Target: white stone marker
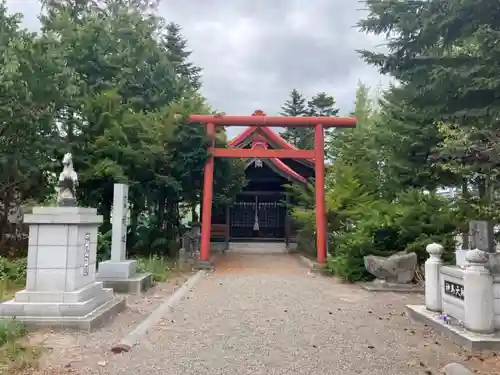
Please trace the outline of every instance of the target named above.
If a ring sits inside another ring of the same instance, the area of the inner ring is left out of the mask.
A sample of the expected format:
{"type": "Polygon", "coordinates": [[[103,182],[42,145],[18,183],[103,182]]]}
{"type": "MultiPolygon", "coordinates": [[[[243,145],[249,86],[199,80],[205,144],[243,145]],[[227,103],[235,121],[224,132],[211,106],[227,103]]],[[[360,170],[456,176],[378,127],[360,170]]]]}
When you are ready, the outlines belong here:
{"type": "Polygon", "coordinates": [[[126,260],[126,248],[128,217],[128,185],[122,184],[114,184],[113,210],[112,219],[112,234],[111,259],[100,263],[98,267],[98,273],[97,277],[99,281],[103,281],[105,286],[112,288],[118,292],[128,292],[139,293],[150,286],[151,282],[151,274],[137,274],[137,262],[134,260],[126,260]]]}
{"type": "Polygon", "coordinates": [[[126,244],[128,220],[127,213],[128,215],[128,186],[124,184],[114,184],[113,208],[112,223],[112,241],[111,260],[115,262],[121,262],[126,260],[126,244]]]}
{"type": "Polygon", "coordinates": [[[126,260],[127,219],[128,203],[128,186],[124,184],[114,184],[113,210],[112,219],[112,234],[111,257],[110,261],[104,261],[99,264],[99,279],[128,279],[136,273],[137,262],[134,260],[126,260]]]}
{"type": "Polygon", "coordinates": [[[27,280],[25,289],[15,294],[15,299],[0,304],[0,318],[13,318],[39,326],[52,326],[78,328],[89,330],[99,324],[100,318],[106,318],[125,307],[124,300],[115,297],[112,289],[104,289],[102,283],[95,281],[97,240],[98,228],[103,219],[93,208],[69,207],[34,207],[32,214],[25,215],[24,222],[29,224],[29,242],[27,266],[27,280]]]}

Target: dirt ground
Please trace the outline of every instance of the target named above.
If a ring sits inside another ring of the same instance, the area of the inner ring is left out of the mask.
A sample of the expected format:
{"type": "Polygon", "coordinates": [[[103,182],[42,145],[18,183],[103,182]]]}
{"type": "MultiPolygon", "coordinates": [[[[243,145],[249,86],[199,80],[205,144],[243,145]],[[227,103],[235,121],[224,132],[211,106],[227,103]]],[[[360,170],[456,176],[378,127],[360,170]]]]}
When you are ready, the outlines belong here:
{"type": "Polygon", "coordinates": [[[500,374],[500,357],[493,353],[468,353],[422,324],[413,323],[406,314],[404,305],[423,303],[423,296],[388,293],[369,293],[354,285],[344,284],[335,279],[313,274],[299,263],[293,254],[240,254],[228,253],[218,258],[216,272],[208,274],[179,305],[171,315],[167,316],[130,352],[117,355],[110,353],[111,346],[129,332],[177,289],[187,277],[182,276],[157,285],[142,297],[128,297],[128,309],[122,313],[108,326],[94,333],[56,332],[46,331],[34,333],[30,338],[31,343],[42,345],[47,349],[40,362],[40,370],[29,374],[57,375],[64,374],[126,374],[199,374],[210,375],[231,373],[246,374],[377,374],[391,375],[410,374],[437,374],[447,362],[460,362],[477,374],[489,375],[500,374]]]}

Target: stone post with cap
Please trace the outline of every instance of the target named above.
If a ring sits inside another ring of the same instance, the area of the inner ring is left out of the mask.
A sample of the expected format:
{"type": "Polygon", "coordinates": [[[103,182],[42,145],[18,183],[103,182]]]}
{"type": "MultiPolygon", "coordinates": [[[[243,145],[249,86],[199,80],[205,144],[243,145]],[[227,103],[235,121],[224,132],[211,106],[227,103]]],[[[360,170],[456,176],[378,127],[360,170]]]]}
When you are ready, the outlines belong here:
{"type": "Polygon", "coordinates": [[[465,295],[464,302],[464,324],[467,329],[473,332],[486,334],[494,332],[494,313],[493,304],[494,300],[493,291],[493,277],[490,271],[486,268],[489,261],[489,255],[487,252],[477,249],[467,251],[466,258],[469,264],[464,271],[464,291],[465,295]]]}
{"type": "Polygon", "coordinates": [[[425,305],[428,310],[438,312],[442,312],[441,286],[440,279],[440,270],[443,263],[442,257],[443,249],[442,245],[436,243],[432,243],[426,246],[426,250],[430,256],[425,263],[425,305]]]}

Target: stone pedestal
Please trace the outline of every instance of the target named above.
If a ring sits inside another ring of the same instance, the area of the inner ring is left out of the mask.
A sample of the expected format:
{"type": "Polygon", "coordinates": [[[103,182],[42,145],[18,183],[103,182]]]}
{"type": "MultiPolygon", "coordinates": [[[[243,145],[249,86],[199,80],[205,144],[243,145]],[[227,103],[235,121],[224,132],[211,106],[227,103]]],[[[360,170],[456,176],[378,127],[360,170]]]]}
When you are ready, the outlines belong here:
{"type": "Polygon", "coordinates": [[[25,215],[24,223],[29,224],[29,243],[26,287],[23,291],[17,292],[14,299],[0,304],[0,318],[12,318],[37,326],[49,326],[90,330],[99,325],[125,307],[125,301],[115,297],[112,290],[103,288],[103,284],[95,281],[98,225],[102,222],[102,216],[98,215],[95,209],[74,207],[35,207],[32,214],[25,215]]]}
{"type": "Polygon", "coordinates": [[[98,266],[97,280],[102,282],[106,288],[112,288],[115,292],[126,293],[139,294],[150,287],[152,283],[152,275],[149,273],[137,273],[137,262],[134,260],[126,260],[126,244],[128,220],[128,186],[124,184],[114,184],[113,210],[112,221],[112,237],[111,260],[102,262],[98,266]]]}

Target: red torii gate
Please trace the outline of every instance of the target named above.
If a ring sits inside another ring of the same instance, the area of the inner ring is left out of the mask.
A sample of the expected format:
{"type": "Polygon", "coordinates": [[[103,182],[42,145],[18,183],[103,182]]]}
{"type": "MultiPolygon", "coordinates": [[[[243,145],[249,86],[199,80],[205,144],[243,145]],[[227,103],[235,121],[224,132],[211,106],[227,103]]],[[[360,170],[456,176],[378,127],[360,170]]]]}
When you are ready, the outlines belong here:
{"type": "Polygon", "coordinates": [[[317,262],[322,265],[326,259],[326,218],[324,192],[325,177],[324,170],[324,128],[356,128],[357,119],[353,117],[292,117],[266,116],[263,111],[257,110],[250,116],[202,115],[192,115],[188,117],[192,124],[200,123],[205,125],[207,135],[212,145],[208,148],[209,156],[205,164],[203,192],[200,255],[200,261],[201,265],[205,264],[209,266],[210,252],[211,226],[213,191],[214,157],[240,158],[271,158],[314,159],[315,167],[315,178],[317,242],[317,262]],[[315,145],[314,150],[285,149],[281,150],[269,149],[236,149],[214,148],[215,126],[248,126],[265,127],[269,126],[280,127],[315,127],[315,145]]]}

